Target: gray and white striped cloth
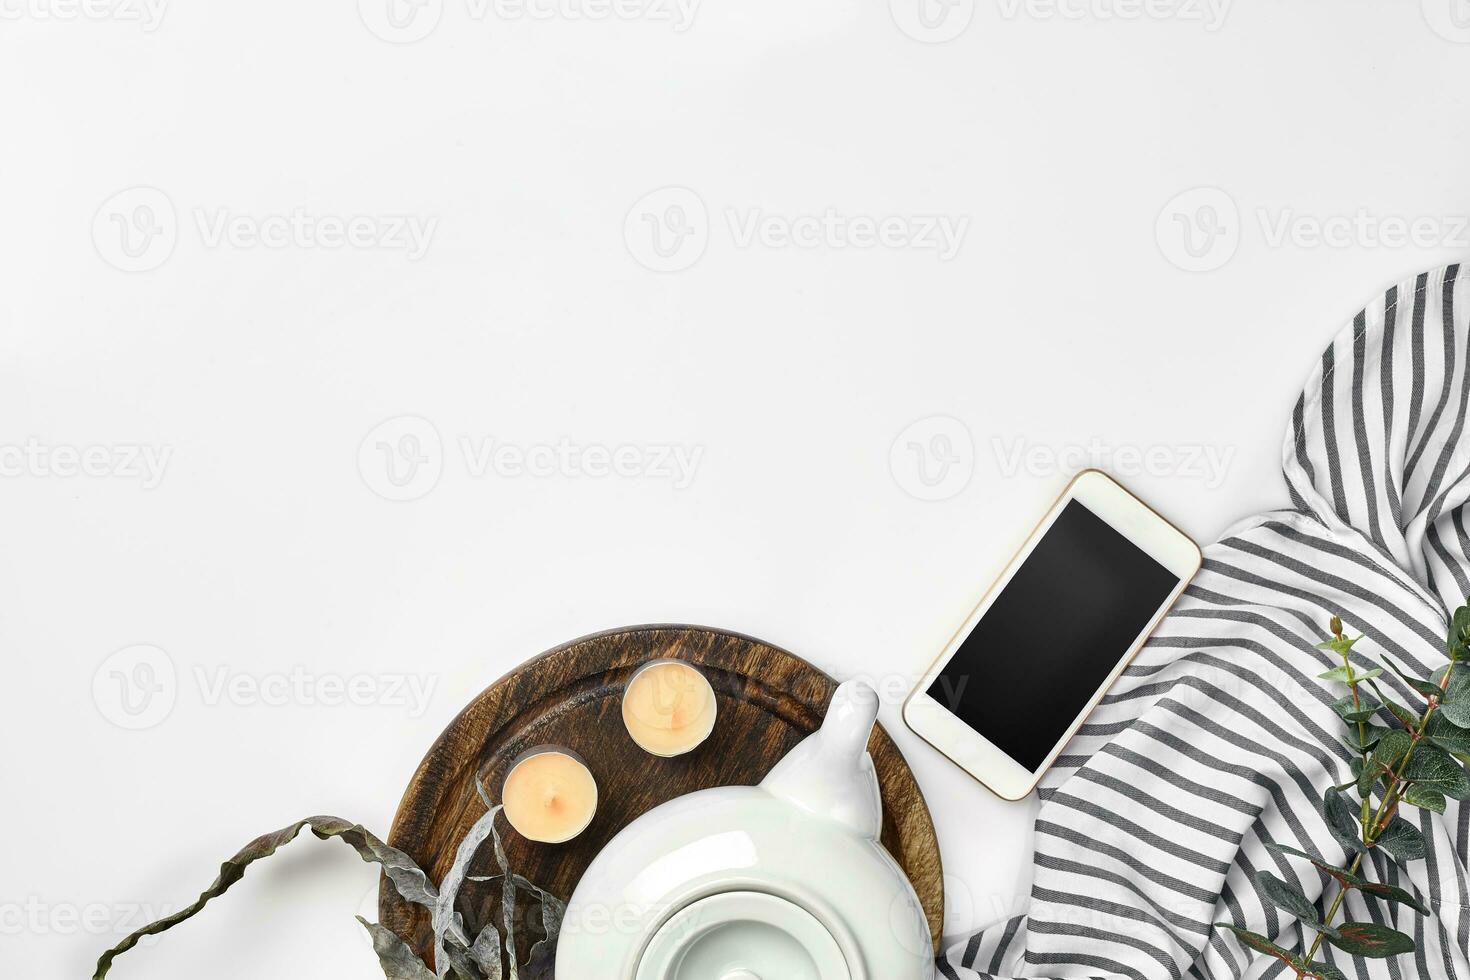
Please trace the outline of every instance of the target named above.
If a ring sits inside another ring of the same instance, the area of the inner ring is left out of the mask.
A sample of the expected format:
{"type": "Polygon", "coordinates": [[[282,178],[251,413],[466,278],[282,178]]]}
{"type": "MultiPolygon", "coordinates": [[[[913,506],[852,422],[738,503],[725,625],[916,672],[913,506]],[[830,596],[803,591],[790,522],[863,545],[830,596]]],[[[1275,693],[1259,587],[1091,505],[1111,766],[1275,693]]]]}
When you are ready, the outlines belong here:
{"type": "MultiPolygon", "coordinates": [[[[1470,595],[1470,439],[1465,432],[1470,391],[1470,277],[1455,266],[1402,283],[1360,315],[1327,349],[1296,405],[1284,449],[1284,472],[1293,507],[1242,521],[1206,550],[1204,570],[1044,781],[1037,824],[1035,881],[1026,913],[984,930],[940,957],[939,972],[950,980],[983,977],[1271,978],[1290,972],[1279,961],[1251,953],[1209,924],[1224,921],[1272,936],[1289,949],[1300,940],[1297,923],[1261,900],[1254,873],[1268,869],[1316,897],[1336,890],[1308,862],[1266,848],[1276,841],[1340,862],[1344,856],[1321,815],[1321,791],[1350,778],[1343,724],[1329,706],[1345,692],[1315,675],[1334,666],[1335,656],[1319,649],[1330,614],[1339,614],[1364,658],[1391,660],[1421,676],[1443,664],[1448,615],[1470,595]]],[[[1429,918],[1401,906],[1365,905],[1355,891],[1345,904],[1351,920],[1387,922],[1415,937],[1418,951],[1390,960],[1363,960],[1326,948],[1319,954],[1352,978],[1470,978],[1470,804],[1451,802],[1446,815],[1405,808],[1428,840],[1428,858],[1400,868],[1377,853],[1368,876],[1414,890],[1433,910],[1429,918]]],[[[1384,675],[1400,700],[1411,703],[1407,687],[1384,675]]]]}

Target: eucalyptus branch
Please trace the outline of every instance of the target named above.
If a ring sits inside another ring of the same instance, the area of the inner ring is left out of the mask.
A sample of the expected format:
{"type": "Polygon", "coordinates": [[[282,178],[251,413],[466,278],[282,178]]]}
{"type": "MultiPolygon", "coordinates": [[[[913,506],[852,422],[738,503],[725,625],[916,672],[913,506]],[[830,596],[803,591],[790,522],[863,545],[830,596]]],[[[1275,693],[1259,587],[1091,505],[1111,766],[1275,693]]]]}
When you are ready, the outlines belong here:
{"type": "Polygon", "coordinates": [[[1456,611],[1447,638],[1448,664],[1430,680],[1414,680],[1389,664],[1408,687],[1426,701],[1422,714],[1416,714],[1384,694],[1374,681],[1385,669],[1360,660],[1361,670],[1353,665],[1352,648],[1362,637],[1348,638],[1338,617],[1330,618],[1331,638],[1318,646],[1337,654],[1343,663],[1318,676],[1345,684],[1349,693],[1332,707],[1356,735],[1352,781],[1326,789],[1322,801],[1329,830],[1351,857],[1347,867],[1338,867],[1307,853],[1272,843],[1272,848],[1307,860],[1340,885],[1325,914],[1294,885],[1264,870],[1255,876],[1263,898],[1315,933],[1312,944],[1301,954],[1282,948],[1266,937],[1232,925],[1218,925],[1235,933],[1245,945],[1283,961],[1299,979],[1346,980],[1337,968],[1314,959],[1325,942],[1353,956],[1386,958],[1415,950],[1413,938],[1384,924],[1338,921],[1349,892],[1357,890],[1367,899],[1408,906],[1427,916],[1429,909],[1410,891],[1361,877],[1367,855],[1377,849],[1400,863],[1423,858],[1426,846],[1422,833],[1411,822],[1397,818],[1403,804],[1445,812],[1447,798],[1470,799],[1470,776],[1464,768],[1470,761],[1470,683],[1455,674],[1456,664],[1470,656],[1470,605],[1456,611]],[[1355,787],[1360,798],[1355,812],[1343,799],[1343,791],[1355,787]],[[1398,726],[1369,724],[1381,712],[1388,714],[1398,726]],[[1377,698],[1366,695],[1363,684],[1371,686],[1377,698]]]}

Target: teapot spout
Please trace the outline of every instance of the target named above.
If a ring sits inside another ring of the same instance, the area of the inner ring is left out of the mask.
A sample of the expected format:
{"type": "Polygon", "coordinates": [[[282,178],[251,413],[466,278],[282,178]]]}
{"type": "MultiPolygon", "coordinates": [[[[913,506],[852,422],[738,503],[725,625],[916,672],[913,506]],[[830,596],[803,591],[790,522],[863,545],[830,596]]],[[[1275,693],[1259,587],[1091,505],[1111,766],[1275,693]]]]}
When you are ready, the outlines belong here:
{"type": "Polygon", "coordinates": [[[858,835],[877,840],[881,831],[881,797],[872,759],[866,749],[880,703],[876,692],[864,682],[852,681],[842,684],[835,693],[821,729],[798,745],[768,775],[761,785],[766,791],[811,814],[837,821],[858,835]]]}

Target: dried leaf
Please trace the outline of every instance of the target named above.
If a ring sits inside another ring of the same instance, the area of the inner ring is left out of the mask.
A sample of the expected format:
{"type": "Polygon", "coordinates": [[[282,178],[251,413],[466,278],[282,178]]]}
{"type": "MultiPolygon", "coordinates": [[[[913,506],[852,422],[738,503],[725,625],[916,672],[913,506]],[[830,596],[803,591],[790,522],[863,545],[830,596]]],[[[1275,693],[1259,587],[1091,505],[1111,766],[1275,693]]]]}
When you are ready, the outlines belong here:
{"type": "Polygon", "coordinates": [[[359,915],[358,920],[370,934],[381,966],[387,980],[434,980],[434,974],[394,932],[378,924],[369,922],[359,915]]]}
{"type": "Polygon", "coordinates": [[[273,854],[308,826],[319,839],[339,838],[355,848],[364,861],[380,865],[399,893],[408,901],[432,908],[437,892],[422,870],[403,852],[386,844],[361,826],[337,817],[324,815],[310,817],[255,839],[222,864],[218,876],[194,903],[174,914],[146,925],[128,936],[99,958],[92,980],[103,980],[116,957],[131,949],[144,937],[161,933],[192,917],[213,899],[221,895],[242,878],[249,865],[273,854]]]}
{"type": "MultiPolygon", "coordinates": [[[[445,977],[450,965],[450,946],[456,947],[466,952],[481,970],[489,973],[490,969],[475,956],[475,946],[483,952],[486,948],[477,941],[473,944],[465,932],[463,921],[453,907],[467,873],[469,865],[486,838],[490,836],[501,808],[497,806],[490,809],[472,826],[458,846],[451,866],[441,882],[437,901],[433,909],[432,926],[435,937],[435,961],[439,978],[445,977]]],[[[499,980],[501,965],[497,948],[493,969],[494,980],[499,980]]]]}

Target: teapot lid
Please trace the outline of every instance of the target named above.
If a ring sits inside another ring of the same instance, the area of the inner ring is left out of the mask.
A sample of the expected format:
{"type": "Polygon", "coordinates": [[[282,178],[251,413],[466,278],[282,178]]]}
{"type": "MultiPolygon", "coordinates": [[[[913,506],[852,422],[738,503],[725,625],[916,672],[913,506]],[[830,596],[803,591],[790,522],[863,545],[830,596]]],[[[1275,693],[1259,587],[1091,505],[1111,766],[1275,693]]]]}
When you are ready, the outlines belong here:
{"type": "Polygon", "coordinates": [[[652,937],[639,962],[636,980],[851,980],[852,974],[835,938],[819,920],[801,906],[774,895],[746,890],[720,893],[692,903],[671,917],[652,937]]]}

